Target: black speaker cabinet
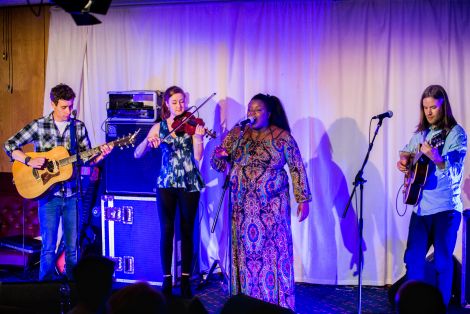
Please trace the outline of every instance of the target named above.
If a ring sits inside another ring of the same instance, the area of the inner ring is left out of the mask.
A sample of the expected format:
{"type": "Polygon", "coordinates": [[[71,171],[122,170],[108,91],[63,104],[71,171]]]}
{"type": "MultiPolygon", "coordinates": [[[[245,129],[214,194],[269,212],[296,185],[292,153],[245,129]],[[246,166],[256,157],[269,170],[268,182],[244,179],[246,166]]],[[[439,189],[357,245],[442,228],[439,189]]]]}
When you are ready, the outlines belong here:
{"type": "MultiPolygon", "coordinates": [[[[139,159],[134,159],[134,147],[121,149],[115,148],[105,160],[105,173],[106,191],[108,194],[125,195],[130,195],[155,196],[156,179],[161,165],[161,155],[158,149],[149,150],[146,155],[139,159]]],[[[146,122],[118,122],[108,121],[106,125],[106,141],[109,142],[121,137],[126,136],[140,129],[135,144],[136,147],[147,135],[154,123],[146,122]]]]}
{"type": "Polygon", "coordinates": [[[17,282],[13,283],[3,282],[0,285],[0,313],[25,313],[44,314],[67,313],[77,302],[78,297],[75,283],[71,282],[17,282]]]}
{"type": "Polygon", "coordinates": [[[466,308],[470,308],[470,263],[469,259],[470,257],[470,232],[469,228],[470,218],[470,209],[463,210],[462,242],[462,266],[461,289],[461,304],[466,308]]]}
{"type": "MultiPolygon", "coordinates": [[[[461,287],[463,287],[462,284],[463,265],[461,264],[455,256],[453,256],[453,272],[452,287],[450,303],[452,304],[459,305],[460,303],[459,298],[462,292],[461,287]]],[[[425,269],[425,278],[422,280],[425,282],[432,285],[437,286],[437,273],[434,260],[434,253],[430,253],[426,258],[425,269]]],[[[399,288],[407,281],[406,274],[393,284],[388,290],[388,296],[390,303],[394,308],[395,305],[395,298],[399,288]]]]}

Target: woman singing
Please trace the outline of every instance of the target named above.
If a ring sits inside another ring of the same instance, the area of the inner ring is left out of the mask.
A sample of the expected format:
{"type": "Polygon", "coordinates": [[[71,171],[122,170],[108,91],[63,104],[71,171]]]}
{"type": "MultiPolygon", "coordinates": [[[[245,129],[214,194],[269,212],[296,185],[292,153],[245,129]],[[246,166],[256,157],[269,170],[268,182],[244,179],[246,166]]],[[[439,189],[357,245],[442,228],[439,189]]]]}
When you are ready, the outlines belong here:
{"type": "Polygon", "coordinates": [[[291,215],[288,176],[283,166],[287,163],[293,182],[295,198],[298,204],[297,215],[302,222],[308,215],[311,195],[302,159],[296,142],[290,133],[288,121],[281,103],[277,97],[257,93],[251,100],[248,106],[248,116],[255,119],[251,127],[242,134],[242,127],[237,127],[229,132],[222,145],[215,150],[211,159],[212,167],[218,171],[224,171],[228,162],[233,161],[230,182],[232,214],[232,290],[234,294],[240,293],[288,308],[295,310],[293,259],[293,247],[291,229],[291,215]]]}
{"type": "Polygon", "coordinates": [[[192,294],[189,281],[190,277],[193,249],[193,235],[194,223],[197,212],[201,189],[205,186],[196,163],[203,157],[203,137],[205,133],[203,126],[197,125],[193,136],[186,134],[180,135],[172,134],[162,141],[172,130],[172,125],[176,117],[184,112],[186,108],[186,98],[185,93],[180,87],[172,86],[164,92],[164,104],[162,108],[162,121],[153,125],[147,136],[137,147],[134,154],[135,158],[141,158],[149,149],[160,147],[162,154],[162,160],[161,169],[157,179],[157,201],[159,217],[161,225],[161,257],[164,275],[162,291],[167,296],[172,294],[172,280],[171,267],[173,251],[174,225],[177,206],[180,212],[182,269],[181,288],[181,296],[185,298],[191,298],[192,294]]]}

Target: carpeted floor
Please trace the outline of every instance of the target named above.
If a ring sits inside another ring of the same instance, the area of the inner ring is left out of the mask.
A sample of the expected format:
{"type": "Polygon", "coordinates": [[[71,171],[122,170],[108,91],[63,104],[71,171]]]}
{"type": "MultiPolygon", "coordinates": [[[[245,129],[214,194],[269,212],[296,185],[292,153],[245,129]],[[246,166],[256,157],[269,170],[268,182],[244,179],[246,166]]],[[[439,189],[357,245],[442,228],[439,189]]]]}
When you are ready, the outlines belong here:
{"type": "MultiPolygon", "coordinates": [[[[317,285],[302,283],[296,284],[296,313],[353,313],[357,312],[357,289],[349,286],[339,286],[317,285]]],[[[384,288],[370,287],[363,287],[363,300],[362,305],[363,313],[394,313],[388,302],[387,295],[387,290],[384,288]]],[[[213,284],[197,294],[210,313],[218,313],[222,307],[224,302],[228,299],[223,292],[223,289],[218,285],[213,284]],[[215,299],[214,295],[218,295],[215,299]]]]}
{"type": "MultiPolygon", "coordinates": [[[[357,286],[347,286],[319,285],[303,283],[296,283],[296,312],[301,314],[320,313],[358,313],[358,299],[357,286]]],[[[388,298],[388,287],[382,287],[364,286],[362,290],[362,313],[395,313],[390,304],[388,298]]],[[[225,288],[220,282],[213,282],[200,291],[195,290],[198,297],[199,297],[209,313],[219,313],[228,298],[225,288]]],[[[470,313],[470,310],[461,308],[460,306],[451,305],[448,314],[466,313],[470,313]]]]}
{"type": "MultiPolygon", "coordinates": [[[[357,291],[356,287],[346,286],[315,285],[303,283],[296,283],[296,313],[306,313],[357,313],[357,291]]],[[[363,287],[363,294],[362,307],[363,313],[394,313],[388,301],[387,290],[382,287],[363,287]]],[[[223,305],[228,299],[228,297],[220,283],[212,283],[200,292],[196,291],[197,295],[210,313],[219,313],[223,305]]]]}
{"type": "MultiPolygon", "coordinates": [[[[317,313],[358,313],[358,305],[357,286],[351,286],[315,285],[317,284],[296,283],[296,312],[304,314],[317,313]]],[[[198,290],[195,281],[193,290],[195,294],[201,301],[210,314],[219,314],[223,306],[228,299],[227,288],[220,279],[214,277],[202,288],[198,290]]],[[[388,298],[388,287],[378,287],[364,286],[362,290],[362,313],[395,313],[390,304],[388,298]]],[[[26,274],[9,270],[0,270],[0,288],[2,283],[4,283],[3,288],[8,288],[7,283],[23,283],[27,284],[36,282],[30,278],[36,278],[37,274],[26,274]]],[[[461,308],[460,306],[452,305],[449,309],[449,314],[466,313],[470,313],[470,310],[461,308]]],[[[123,286],[116,284],[114,288],[116,290],[123,286]]],[[[177,286],[174,290],[175,295],[179,293],[177,286]]]]}

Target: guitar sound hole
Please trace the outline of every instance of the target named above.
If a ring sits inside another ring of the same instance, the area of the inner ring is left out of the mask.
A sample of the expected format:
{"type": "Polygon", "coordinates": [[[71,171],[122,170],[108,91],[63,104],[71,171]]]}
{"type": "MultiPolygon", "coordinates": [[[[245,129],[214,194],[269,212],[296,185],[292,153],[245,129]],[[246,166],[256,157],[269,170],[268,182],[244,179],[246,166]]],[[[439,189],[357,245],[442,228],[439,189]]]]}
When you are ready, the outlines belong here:
{"type": "Polygon", "coordinates": [[[51,172],[55,171],[54,170],[54,165],[53,161],[48,161],[47,163],[47,167],[46,165],[48,171],[51,172]]]}

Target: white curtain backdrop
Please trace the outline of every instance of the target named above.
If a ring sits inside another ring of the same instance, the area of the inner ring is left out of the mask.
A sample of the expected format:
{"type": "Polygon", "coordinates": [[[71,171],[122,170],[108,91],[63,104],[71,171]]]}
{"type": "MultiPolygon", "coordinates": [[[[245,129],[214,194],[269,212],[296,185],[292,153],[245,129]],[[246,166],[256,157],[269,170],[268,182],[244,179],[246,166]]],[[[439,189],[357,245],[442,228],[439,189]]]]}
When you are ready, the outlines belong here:
{"type": "MultiPolygon", "coordinates": [[[[78,93],[79,118],[85,121],[95,146],[105,142],[105,134],[102,125],[106,117],[107,91],[144,90],[164,90],[171,85],[180,85],[189,93],[191,105],[198,105],[214,91],[218,94],[199,111],[208,126],[222,135],[246,114],[247,103],[254,94],[261,92],[276,95],[283,101],[293,133],[301,149],[313,194],[309,218],[300,224],[292,212],[296,281],[325,284],[353,284],[357,282],[358,240],[357,219],[360,211],[355,199],[345,219],[341,217],[352,188],[352,183],[368,149],[369,131],[374,132],[377,120],[369,127],[370,117],[388,110],[394,111],[393,118],[384,120],[364,172],[365,179],[363,216],[364,220],[364,261],[363,283],[369,285],[392,283],[404,274],[403,259],[411,207],[402,218],[397,214],[395,202],[403,178],[395,167],[399,149],[408,141],[418,121],[420,95],[428,84],[441,84],[447,89],[457,121],[470,133],[470,116],[467,108],[470,101],[470,40],[470,6],[467,0],[389,0],[293,1],[247,1],[239,2],[168,4],[151,6],[111,8],[106,16],[98,16],[103,23],[95,26],[77,27],[68,13],[52,8],[45,93],[45,113],[50,111],[48,96],[50,88],[60,82],[68,83],[78,93]]],[[[226,260],[228,218],[225,206],[214,235],[210,233],[224,176],[209,168],[209,155],[221,141],[220,137],[206,144],[205,154],[200,166],[207,185],[200,202],[201,237],[200,260],[202,269],[207,269],[214,259],[226,260]]],[[[466,208],[470,208],[470,163],[467,158],[462,194],[466,208]]],[[[460,259],[462,255],[460,237],[454,254],[460,259]]],[[[398,210],[402,212],[406,209],[398,198],[398,210]]]]}

